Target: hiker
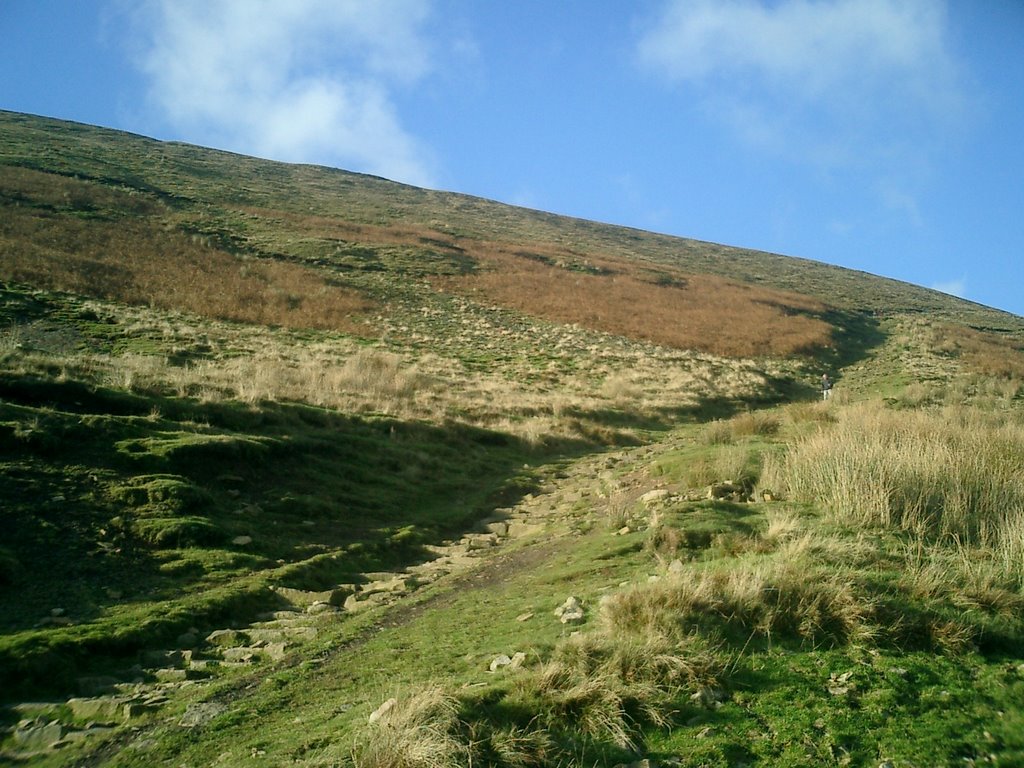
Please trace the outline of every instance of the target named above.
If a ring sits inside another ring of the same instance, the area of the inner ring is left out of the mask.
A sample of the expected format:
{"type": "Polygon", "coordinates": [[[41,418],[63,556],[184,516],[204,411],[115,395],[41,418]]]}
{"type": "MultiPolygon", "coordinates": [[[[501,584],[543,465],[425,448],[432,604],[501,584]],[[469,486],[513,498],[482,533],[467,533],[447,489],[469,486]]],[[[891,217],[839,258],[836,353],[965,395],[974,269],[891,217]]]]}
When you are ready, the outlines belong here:
{"type": "Polygon", "coordinates": [[[823,400],[827,400],[829,399],[832,386],[832,382],[827,373],[823,373],[821,379],[821,389],[823,400]]]}

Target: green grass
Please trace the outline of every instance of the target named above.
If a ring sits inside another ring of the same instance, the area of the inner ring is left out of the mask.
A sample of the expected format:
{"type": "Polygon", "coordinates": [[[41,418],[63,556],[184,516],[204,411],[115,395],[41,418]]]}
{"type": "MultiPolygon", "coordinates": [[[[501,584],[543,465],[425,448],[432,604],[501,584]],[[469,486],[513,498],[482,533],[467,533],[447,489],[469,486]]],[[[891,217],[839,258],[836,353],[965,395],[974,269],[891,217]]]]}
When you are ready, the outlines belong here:
{"type": "Polygon", "coordinates": [[[1024,615],[1019,540],[1020,349],[995,337],[1020,338],[1022,320],[947,296],[810,262],[579,221],[328,169],[283,165],[54,121],[0,112],[0,208],[86,232],[156,225],[186,247],[221,249],[245,268],[259,259],[301,264],[377,303],[382,338],[304,327],[261,327],[4,282],[0,290],[0,699],[12,705],[51,697],[51,703],[0,709],[0,757],[42,766],[243,765],[560,765],[786,766],[1024,764],[1024,615]],[[825,299],[835,345],[811,358],[731,360],[569,327],[434,289],[429,279],[475,271],[470,246],[568,259],[566,270],[594,274],[591,259],[629,258],[653,285],[671,284],[679,270],[722,275],[825,299]],[[95,719],[73,716],[67,700],[84,676],[167,697],[161,706],[121,727],[25,758],[15,747],[19,722],[59,720],[76,735],[95,719]],[[310,631],[281,655],[234,668],[203,641],[212,629],[256,633],[269,612],[320,598],[337,607],[363,588],[399,576],[414,586],[388,604],[280,619],[310,631]],[[159,683],[152,657],[188,648],[205,664],[186,685],[159,683]],[[471,556],[460,537],[497,518],[527,531],[471,556]],[[942,453],[944,471],[872,472],[872,466],[942,453]],[[412,574],[441,548],[458,554],[437,579],[412,574]],[[562,625],[553,612],[571,595],[583,601],[583,623],[562,625]],[[995,332],[958,346],[937,320],[995,332]],[[817,402],[814,384],[824,367],[837,381],[832,402],[817,402]],[[488,671],[493,658],[525,653],[523,668],[488,671]],[[842,458],[881,443],[876,465],[842,458]],[[395,712],[370,726],[369,714],[392,697],[395,712]],[[846,492],[881,487],[886,505],[846,492]],[[709,485],[734,483],[728,498],[706,498],[709,485]],[[1016,355],[1002,367],[981,356],[1016,355]]]}

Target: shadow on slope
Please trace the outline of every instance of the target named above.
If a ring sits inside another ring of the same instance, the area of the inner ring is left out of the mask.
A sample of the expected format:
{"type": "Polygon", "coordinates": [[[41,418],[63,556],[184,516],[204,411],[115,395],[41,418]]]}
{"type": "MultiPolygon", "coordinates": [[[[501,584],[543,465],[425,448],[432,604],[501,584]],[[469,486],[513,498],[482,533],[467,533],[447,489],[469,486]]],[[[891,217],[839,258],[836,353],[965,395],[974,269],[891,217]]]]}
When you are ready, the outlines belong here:
{"type": "Polygon", "coordinates": [[[541,448],[501,433],[455,424],[440,427],[381,418],[361,418],[301,405],[265,403],[257,407],[138,395],[40,377],[0,375],[0,496],[4,499],[6,532],[0,554],[0,683],[7,696],[32,695],[66,686],[84,662],[112,656],[124,661],[143,648],[222,621],[244,621],[273,606],[271,584],[313,590],[358,579],[358,573],[384,569],[422,557],[422,546],[466,529],[485,511],[513,501],[536,486],[527,466],[587,449],[582,441],[541,448]]]}

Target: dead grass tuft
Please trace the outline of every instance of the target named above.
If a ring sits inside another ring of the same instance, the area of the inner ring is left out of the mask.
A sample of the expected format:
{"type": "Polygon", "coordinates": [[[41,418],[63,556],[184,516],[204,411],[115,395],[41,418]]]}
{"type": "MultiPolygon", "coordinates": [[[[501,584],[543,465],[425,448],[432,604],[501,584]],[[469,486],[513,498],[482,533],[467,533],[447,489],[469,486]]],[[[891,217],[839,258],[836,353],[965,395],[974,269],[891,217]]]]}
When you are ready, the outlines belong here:
{"type": "Polygon", "coordinates": [[[843,409],[839,424],[798,440],[781,461],[766,469],[767,482],[785,483],[794,499],[823,504],[837,520],[857,525],[876,525],[899,528],[930,540],[946,540],[1002,552],[1013,562],[1022,548],[1017,542],[1024,508],[1024,479],[1019,470],[1024,457],[1024,425],[1011,419],[962,408],[951,408],[938,412],[890,411],[874,406],[843,409]]]}
{"type": "Polygon", "coordinates": [[[612,597],[603,605],[602,618],[611,632],[637,632],[658,635],[685,635],[696,631],[715,635],[722,632],[740,637],[755,635],[767,638],[793,638],[812,643],[844,644],[869,632],[870,604],[858,595],[852,582],[835,571],[825,571],[806,559],[776,560],[754,564],[735,563],[729,570],[706,569],[625,591],[612,597]]]}
{"type": "Polygon", "coordinates": [[[429,686],[399,698],[393,707],[362,732],[353,749],[353,761],[356,768],[460,768],[468,764],[468,747],[459,735],[460,723],[458,715],[459,707],[457,700],[438,686],[429,686]]]}

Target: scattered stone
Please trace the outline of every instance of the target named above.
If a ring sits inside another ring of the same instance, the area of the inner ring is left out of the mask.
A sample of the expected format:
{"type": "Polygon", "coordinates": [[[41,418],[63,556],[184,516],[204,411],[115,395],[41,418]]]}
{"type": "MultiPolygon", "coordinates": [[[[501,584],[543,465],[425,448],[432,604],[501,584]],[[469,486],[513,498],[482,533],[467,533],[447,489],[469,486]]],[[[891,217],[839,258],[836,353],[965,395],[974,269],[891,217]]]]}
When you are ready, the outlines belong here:
{"type": "Polygon", "coordinates": [[[632,529],[627,525],[619,529],[616,533],[616,535],[626,535],[632,532],[632,529]]]}
{"type": "Polygon", "coordinates": [[[580,623],[584,620],[585,614],[583,606],[579,599],[574,596],[570,596],[562,605],[555,609],[554,613],[560,620],[562,624],[576,623],[580,623]]]}
{"type": "Polygon", "coordinates": [[[681,574],[684,571],[685,567],[681,559],[676,558],[669,565],[667,569],[668,573],[675,575],[681,574]]]}
{"type": "Polygon", "coordinates": [[[521,614],[515,618],[517,622],[524,622],[529,620],[534,617],[534,613],[530,612],[521,614]]]}
{"type": "Polygon", "coordinates": [[[525,664],[527,657],[524,652],[515,652],[511,658],[510,669],[516,670],[522,668],[525,664]]]}
{"type": "Polygon", "coordinates": [[[241,546],[251,544],[253,540],[251,536],[245,535],[240,535],[233,538],[231,544],[241,546]]]}
{"type": "Polygon", "coordinates": [[[372,724],[389,713],[397,704],[397,699],[393,698],[389,698],[368,717],[368,722],[372,724]]]}

